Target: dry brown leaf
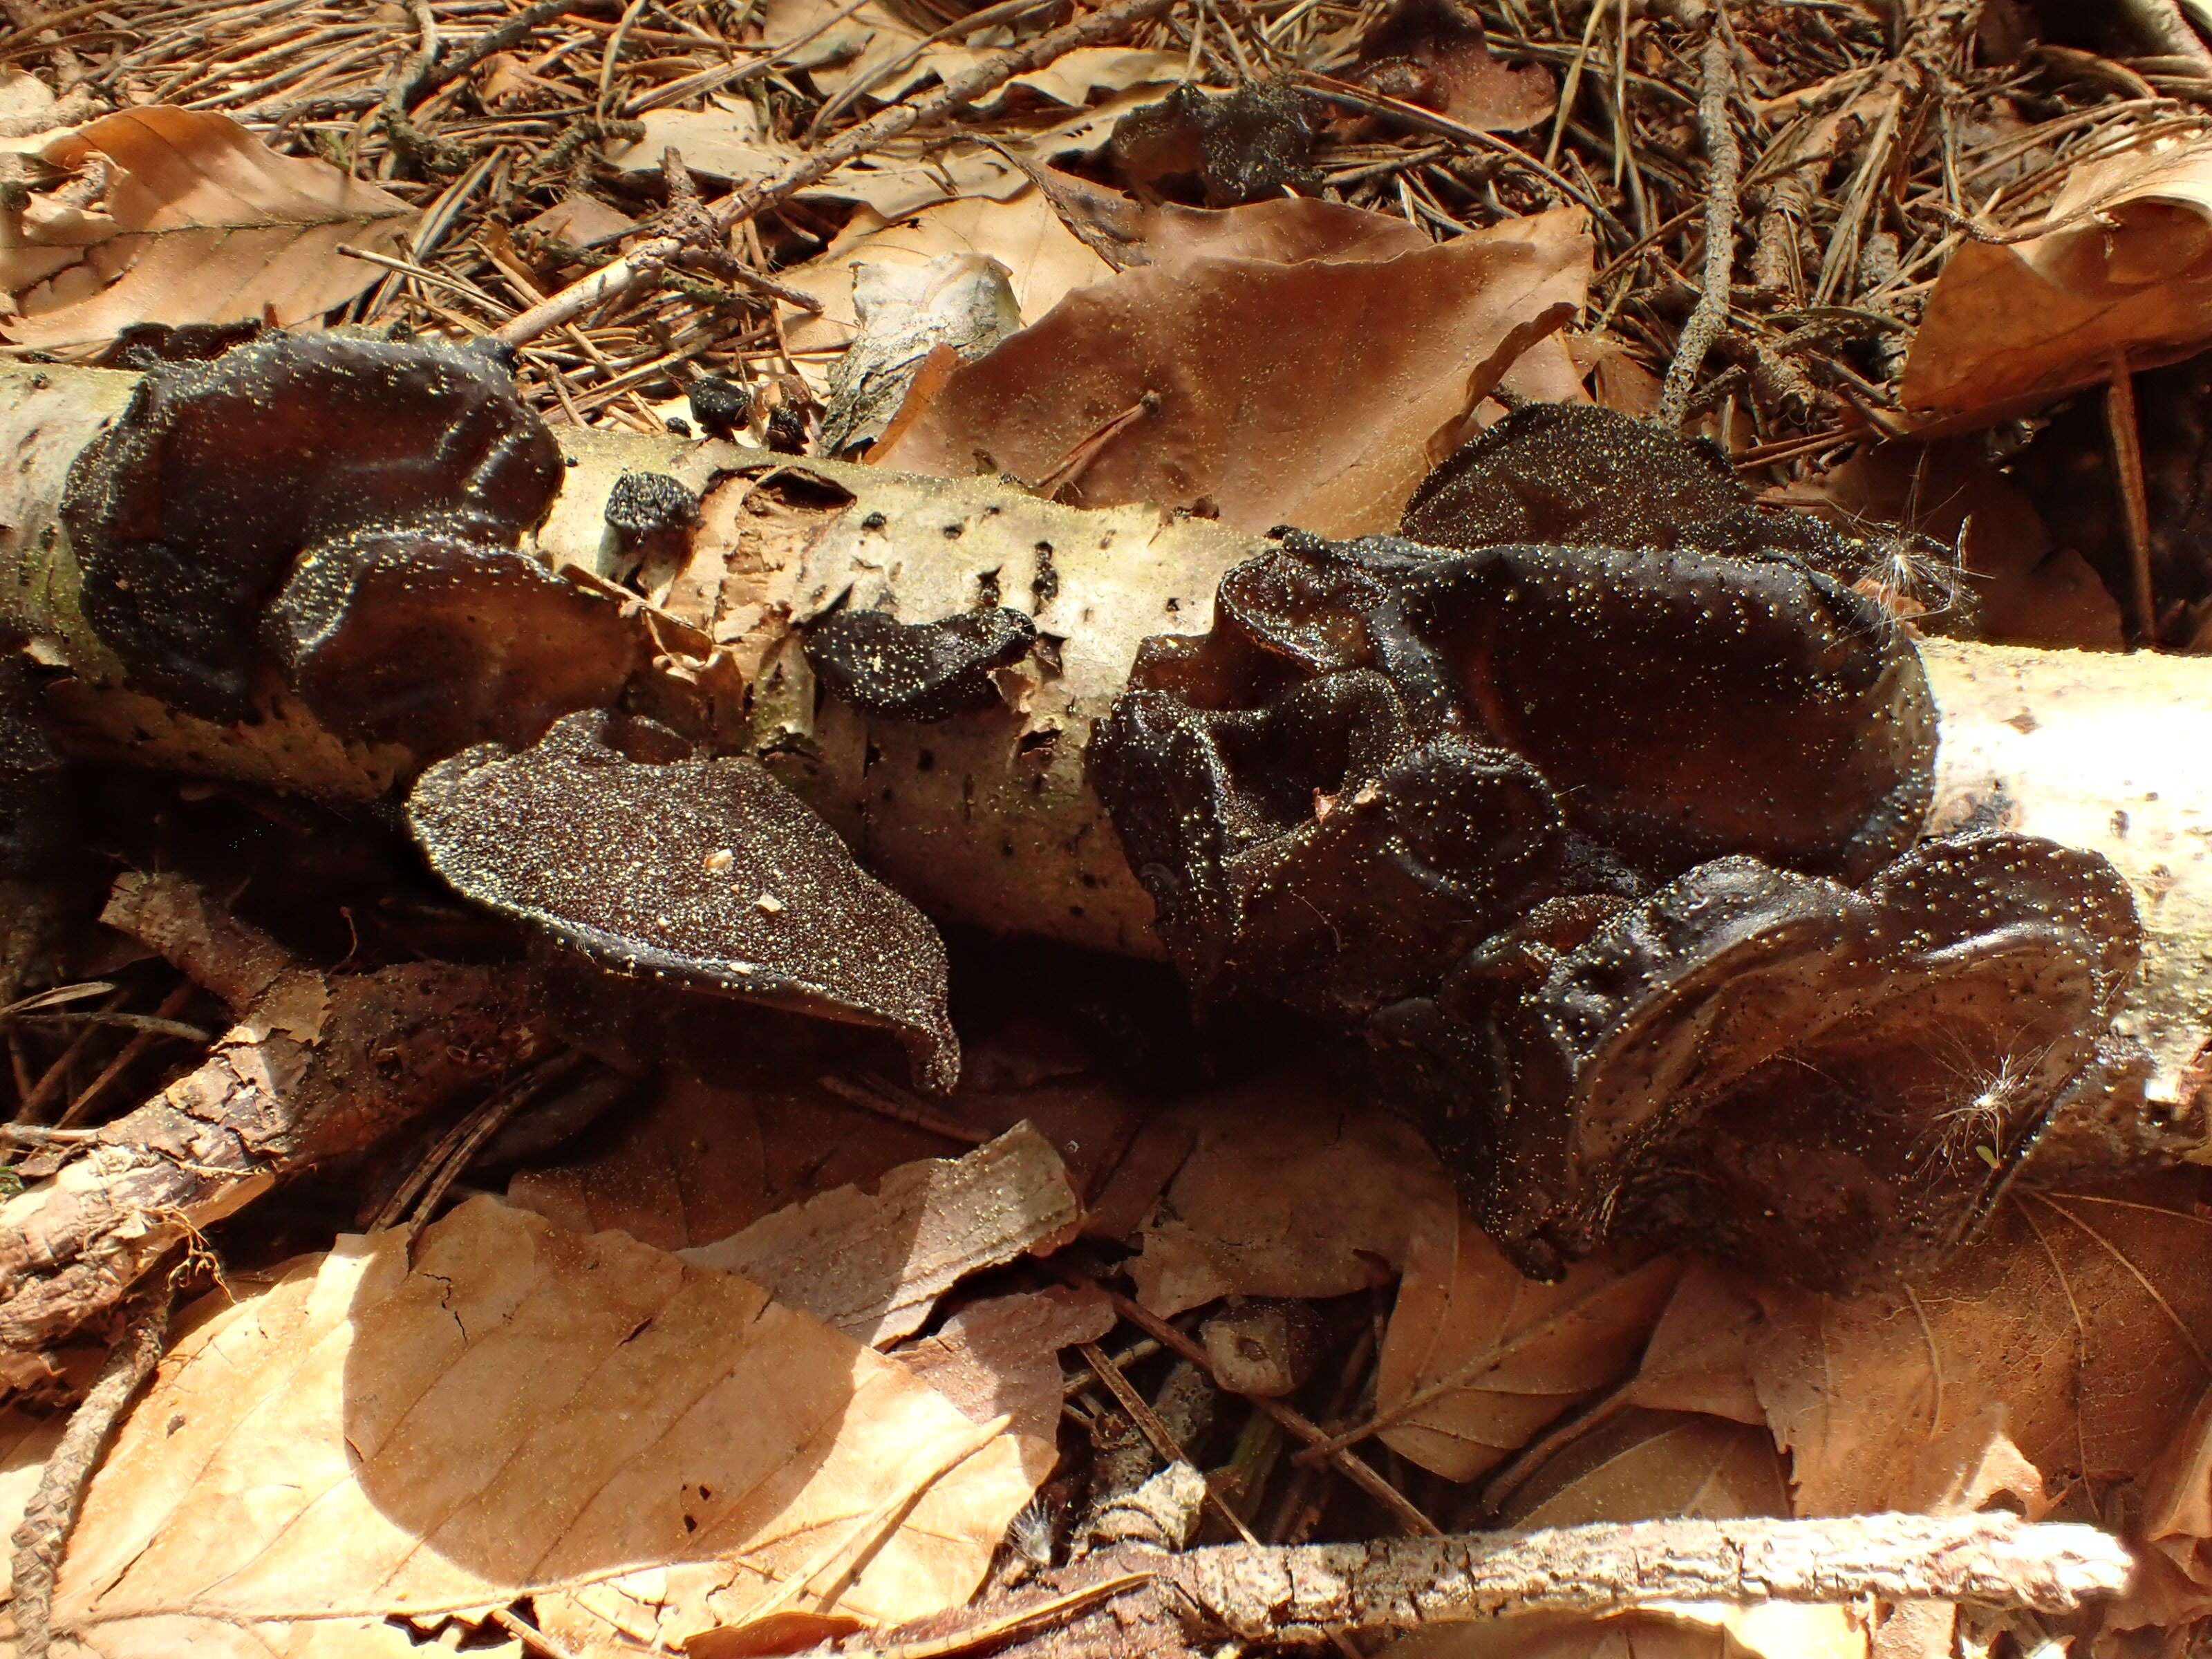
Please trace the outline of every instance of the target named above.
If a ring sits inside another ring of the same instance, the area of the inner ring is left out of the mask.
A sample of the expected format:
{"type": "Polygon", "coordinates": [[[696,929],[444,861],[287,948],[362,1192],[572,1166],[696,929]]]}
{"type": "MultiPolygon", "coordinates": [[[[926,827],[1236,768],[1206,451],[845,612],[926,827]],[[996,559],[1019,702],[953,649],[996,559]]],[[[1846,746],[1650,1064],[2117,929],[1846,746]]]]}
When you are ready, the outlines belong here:
{"type": "Polygon", "coordinates": [[[1063,485],[1063,495],[1092,506],[1146,501],[1218,516],[1228,526],[1256,532],[1287,521],[1326,535],[1349,536],[1394,528],[1407,497],[1480,398],[1522,351],[1571,317],[1588,289],[1592,246],[1579,210],[1555,210],[1382,261],[1280,264],[1200,258],[1176,269],[1136,268],[1071,295],[1047,316],[958,371],[879,460],[895,469],[958,477],[997,469],[1063,485]]]}
{"type": "Polygon", "coordinates": [[[1119,46],[1082,46],[1064,53],[1046,66],[1013,77],[1002,87],[973,101],[975,108],[995,112],[1025,91],[1036,98],[1073,107],[1083,107],[1097,92],[1120,94],[1138,88],[1170,84],[1182,79],[1188,63],[1187,53],[1119,46]]]}
{"type": "Polygon", "coordinates": [[[1990,460],[1978,436],[1960,436],[1927,443],[1905,441],[1862,447],[1838,467],[1790,488],[1786,504],[1806,505],[1857,534],[1896,524],[1916,531],[1952,550],[1972,580],[1984,638],[2000,641],[2064,648],[2120,649],[2124,645],[2118,605],[2078,550],[2057,547],[2051,532],[2027,495],[1990,460]]]}
{"type": "Polygon", "coordinates": [[[1117,1320],[1111,1302],[1096,1289],[1062,1286],[994,1297],[972,1304],[950,1318],[938,1332],[896,1351],[891,1356],[981,1424],[1005,1418],[1011,1433],[1033,1437],[1044,1449],[1052,1446],[1061,1413],[1064,1374],[1057,1356],[1061,1349],[1105,1337],[1117,1320]]]}
{"type": "Polygon", "coordinates": [[[908,1372],[734,1276],[691,1267],[614,1232],[581,1238],[493,1199],[466,1203],[413,1241],[392,1231],[296,1263],[264,1293],[210,1310],[173,1349],[94,1481],[58,1588],[55,1625],[101,1655],[351,1653],[350,1633],[397,1615],[424,1626],[528,1595],[547,1634],[590,1658],[668,1645],[777,1607],[880,1623],[957,1606],[976,1587],[1006,1525],[1032,1491],[1015,1437],[978,1425],[908,1372]]]}
{"type": "Polygon", "coordinates": [[[2212,339],[2212,139],[2197,136],[2076,166],[2050,206],[2045,233],[2009,246],[1966,240],[1953,252],[1930,295],[1905,368],[1899,392],[1906,409],[1929,422],[2033,406],[2106,378],[2112,353],[2129,351],[2138,367],[2179,360],[2212,339]]]}
{"type": "Polygon", "coordinates": [[[714,1243],[779,1210],[841,1186],[873,1184],[895,1167],[952,1151],[942,1136],[863,1109],[802,1078],[764,1074],[750,1085],[714,1086],[670,1069],[650,1103],[625,1114],[604,1138],[595,1137],[568,1161],[520,1172],[509,1182],[508,1200],[581,1233],[617,1227],[659,1249],[674,1250],[714,1243]]]}
{"type": "Polygon", "coordinates": [[[2212,1220],[2180,1202],[2027,1191],[2008,1202],[1985,1235],[1940,1273],[1913,1285],[1842,1299],[1758,1286],[1769,1322],[1753,1348],[1754,1378],[1777,1438],[1791,1455],[1799,1514],[1977,1508],[1995,1491],[2008,1491],[2036,1508],[2038,1484],[2073,1507],[2095,1507],[2114,1482],[2144,1480],[2212,1377],[2212,1220]]]}
{"type": "Polygon", "coordinates": [[[1394,96],[1408,97],[1462,125],[1486,131],[1523,131],[1549,118],[1558,108],[1558,87],[1550,70],[1539,62],[1508,68],[1489,52],[1480,18],[1454,0],[1401,0],[1360,42],[1357,77],[1394,96]]]}
{"type": "Polygon", "coordinates": [[[565,240],[575,246],[585,247],[616,239],[637,228],[637,222],[588,194],[568,196],[529,220],[521,228],[565,240]]]}
{"type": "MultiPolygon", "coordinates": [[[[824,253],[780,277],[822,302],[823,309],[789,324],[786,335],[794,353],[825,353],[844,347],[859,330],[853,289],[854,267],[864,264],[922,266],[947,253],[989,257],[1006,268],[1023,319],[1036,321],[1073,290],[1112,276],[1113,268],[1068,229],[1043,192],[1031,185],[1004,201],[978,195],[937,204],[892,222],[864,204],[824,253]]],[[[1087,187],[1123,208],[1123,228],[1147,262],[1170,268],[1206,255],[1294,263],[1306,259],[1384,259],[1427,247],[1431,239],[1401,218],[1312,198],[1286,198],[1216,211],[1164,203],[1140,207],[1115,193],[1087,187]]]]}
{"type": "Polygon", "coordinates": [[[1111,274],[1104,261],[1066,229],[1040,191],[1026,184],[1020,193],[1005,200],[975,196],[938,204],[892,223],[868,207],[859,208],[837,240],[816,259],[780,275],[780,279],[823,302],[821,313],[799,319],[787,327],[787,339],[794,353],[823,353],[842,349],[860,326],[853,295],[854,266],[863,264],[922,266],[945,254],[968,254],[994,259],[1005,268],[1023,319],[1041,317],[1070,291],[1111,274]]]}
{"type": "Polygon", "coordinates": [[[1044,1255],[1073,1239],[1083,1210],[1057,1151],[1026,1122],[961,1158],[924,1160],[890,1170],[873,1194],[845,1186],[765,1217],[730,1237],[678,1253],[689,1264],[736,1273],[762,1285],[785,1305],[805,1312],[863,1343],[883,1347],[919,1329],[939,1296],[966,1275],[1030,1253],[1044,1255]]]}
{"type": "Polygon", "coordinates": [[[1623,1390],[1620,1404],[1662,1411],[1695,1412],[1762,1428],[1767,1421],[1751,1376],[1750,1346],[1764,1317],[1759,1309],[1732,1277],[1706,1261],[1692,1259],[1685,1268],[1648,1341],[1635,1375],[1623,1390]]]}
{"type": "Polygon", "coordinates": [[[1183,1126],[1194,1135],[1192,1148],[1143,1231],[1143,1250],[1128,1267],[1142,1304],[1158,1314],[1172,1315],[1226,1295],[1315,1297],[1349,1293],[1384,1283],[1423,1236],[1451,1231],[1457,1208],[1448,1176],[1426,1144],[1401,1120],[1351,1103],[1307,1073],[1278,1075],[1182,1104],[1164,1115],[1165,1133],[1183,1126]]]}
{"type": "Polygon", "coordinates": [[[2138,1533],[2144,1547],[2138,1551],[2138,1572],[2125,1597],[2105,1611],[2107,1626],[2123,1630],[2148,1626],[2179,1628],[2212,1613],[2212,1389],[2206,1389],[2185,1422],[2148,1471],[2138,1533]]]}
{"type": "Polygon", "coordinates": [[[1603,1255],[1578,1263],[1556,1285],[1526,1280],[1472,1222],[1462,1219],[1454,1231],[1416,1237],[1381,1351],[1375,1411],[1385,1443],[1422,1467],[1455,1480],[1471,1480],[1493,1467],[1567,1410],[1632,1373],[1682,1269],[1678,1261],[1662,1257],[1629,1267],[1603,1255]]]}
{"type": "Polygon", "coordinates": [[[1790,1514],[1787,1470],[1767,1431],[1701,1414],[1631,1409],[1616,1414],[1547,1460],[1500,1511],[1500,1523],[1523,1528],[1571,1526],[1601,1521],[1627,1521],[1682,1516],[1717,1519],[1790,1514]]]}
{"type": "Polygon", "coordinates": [[[270,315],[281,325],[307,324],[358,295],[384,274],[376,266],[336,252],[341,243],[386,252],[395,249],[417,215],[405,202],[316,159],[279,155],[226,116],[155,105],[106,116],[56,138],[43,152],[50,161],[74,173],[101,156],[111,171],[99,210],[64,206],[58,193],[33,195],[24,207],[0,211],[0,281],[24,314],[5,325],[13,342],[58,352],[106,345],[125,325],[149,321],[172,325],[257,319],[270,315]]]}

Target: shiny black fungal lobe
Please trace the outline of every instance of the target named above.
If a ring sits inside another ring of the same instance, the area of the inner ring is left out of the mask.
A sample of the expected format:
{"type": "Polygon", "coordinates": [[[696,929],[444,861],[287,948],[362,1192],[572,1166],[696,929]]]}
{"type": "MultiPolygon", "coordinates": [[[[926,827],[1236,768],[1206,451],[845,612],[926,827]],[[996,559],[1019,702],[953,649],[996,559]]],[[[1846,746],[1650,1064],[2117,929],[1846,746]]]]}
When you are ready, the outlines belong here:
{"type": "Polygon", "coordinates": [[[624,566],[633,570],[647,565],[679,562],[689,548],[691,532],[700,520],[700,499],[688,486],[670,474],[648,471],[624,471],[610,491],[604,509],[605,520],[615,534],[624,566]]]}
{"type": "Polygon", "coordinates": [[[546,513],[563,476],[557,445],[496,362],[479,352],[340,336],[273,332],[204,362],[168,362],[149,371],[123,415],[77,458],[64,498],[63,517],[84,578],[82,611],[137,686],[190,713],[227,720],[246,717],[258,618],[307,548],[374,526],[412,526],[493,546],[509,546],[546,513]]]}
{"type": "Polygon", "coordinates": [[[1929,1267],[1972,1234],[2081,1083],[2127,1070],[2133,1046],[2107,1028],[2142,939],[2129,890],[2103,859],[2030,837],[1997,834],[1924,842],[1858,890],[1736,856],[1700,866],[1641,901],[1587,902],[1571,916],[1538,915],[1458,963],[1433,995],[1394,1005],[1366,1028],[1383,1085],[1425,1102],[1438,1142],[1464,1173],[1482,1224],[1526,1271],[1548,1277],[1612,1237],[1641,1237],[1702,1248],[1829,1291],[1929,1267]]]}
{"type": "Polygon", "coordinates": [[[1655,550],[1686,549],[1741,558],[1786,555],[1848,583],[1865,577],[1881,557],[1877,548],[1804,514],[1759,510],[1725,454],[1708,439],[1680,437],[1619,411],[1590,405],[1531,403],[1516,410],[1465,444],[1424,479],[1403,514],[1401,532],[1412,540],[1438,548],[1468,549],[1498,544],[1526,543],[1655,550]]]}
{"type": "Polygon", "coordinates": [[[810,629],[804,645],[810,665],[828,692],[870,716],[915,722],[932,722],[998,704],[1000,699],[992,672],[1021,660],[1036,640],[1035,624],[1027,615],[1005,606],[972,611],[927,623],[904,623],[880,612],[837,612],[810,629]]]}
{"type": "Polygon", "coordinates": [[[1449,500],[1466,535],[1565,537],[1442,549],[1383,537],[1335,544],[1291,531],[1223,579],[1210,635],[1151,639],[1091,749],[1091,772],[1171,955],[1201,999],[1288,1006],[1360,1037],[1381,1098],[1425,1118],[1487,1228],[1525,1272],[1548,1277],[1613,1237],[1696,1246],[1830,1288],[1925,1266],[1970,1235],[2053,1118],[2142,1062],[2108,1024],[2141,943],[2130,891],[2104,859],[2025,836],[1990,836],[1914,845],[1931,793],[1935,711],[1911,636],[1836,570],[1790,556],[1794,523],[1751,511],[1720,459],[1661,434],[1626,431],[1532,405],[1477,467],[1457,456],[1417,498],[1409,525],[1449,500]]]}
{"type": "Polygon", "coordinates": [[[643,623],[554,574],[538,560],[519,551],[427,530],[370,531],[319,544],[302,555],[261,619],[262,647],[300,696],[326,723],[349,735],[403,745],[429,760],[487,740],[526,747],[564,713],[615,704],[628,681],[650,660],[643,623]]]}
{"type": "Polygon", "coordinates": [[[949,1090],[958,1073],[958,1048],[947,1013],[944,945],[920,910],[861,871],[839,837],[750,757],[696,757],[676,734],[635,718],[586,712],[562,718],[530,750],[486,744],[452,757],[421,776],[406,805],[410,830],[435,872],[465,896],[532,930],[542,969],[566,984],[566,1003],[593,1024],[579,1039],[599,1039],[622,1058],[693,1054],[744,1039],[727,1018],[744,1006],[883,1030],[903,1044],[918,1085],[949,1090]]]}
{"type": "Polygon", "coordinates": [[[1226,207],[1278,197],[1285,187],[1312,188],[1318,177],[1311,164],[1313,137],[1309,96],[1293,86],[1261,82],[1216,98],[1188,83],[1176,86],[1164,100],[1133,110],[1116,122],[1109,141],[1109,155],[1117,171],[1141,193],[1193,195],[1209,207],[1226,207]]]}
{"type": "Polygon", "coordinates": [[[704,375],[692,382],[687,392],[687,401],[693,420],[707,436],[735,441],[751,418],[755,398],[750,387],[721,377],[704,375]]]}
{"type": "Polygon", "coordinates": [[[806,447],[806,422],[802,411],[785,404],[770,411],[766,425],[765,447],[773,453],[792,455],[803,455],[806,447]]]}

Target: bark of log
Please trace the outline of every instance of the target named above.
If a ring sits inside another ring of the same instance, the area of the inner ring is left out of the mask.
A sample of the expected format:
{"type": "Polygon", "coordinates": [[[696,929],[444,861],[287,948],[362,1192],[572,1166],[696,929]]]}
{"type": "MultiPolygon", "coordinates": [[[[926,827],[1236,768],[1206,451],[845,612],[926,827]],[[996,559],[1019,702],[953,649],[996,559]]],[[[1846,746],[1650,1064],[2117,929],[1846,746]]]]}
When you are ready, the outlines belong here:
{"type": "MultiPolygon", "coordinates": [[[[549,562],[607,576],[620,556],[604,516],[607,495],[624,470],[672,473],[702,496],[702,519],[669,606],[712,642],[718,665],[750,683],[747,739],[847,837],[870,868],[939,915],[998,930],[1030,933],[1118,952],[1157,956],[1149,907],[1084,775],[1090,727],[1120,690],[1144,636],[1205,629],[1219,575],[1255,550],[1255,539],[1141,507],[1088,511],[1042,501],[1004,479],[925,479],[829,461],[793,461],[729,444],[560,428],[568,479],[536,544],[549,562]],[[1031,614],[1055,666],[1006,678],[1007,706],[927,726],[872,719],[816,696],[794,630],[841,603],[933,621],[990,598],[1031,614]]],[[[2195,759],[2212,747],[2212,659],[2018,649],[1929,640],[1922,647],[1943,719],[1935,828],[2001,824],[2103,852],[2135,886],[2151,948],[2120,1019],[2153,1049],[2154,1099],[2194,1106],[2197,1055],[2212,1019],[2212,777],[2195,759]]],[[[127,398],[136,377],[107,370],[0,367],[0,441],[20,458],[0,491],[0,624],[31,638],[40,658],[76,671],[55,699],[82,747],[343,802],[370,799],[390,787],[404,757],[337,740],[281,696],[255,725],[226,728],[176,714],[114,684],[114,664],[76,614],[75,568],[55,514],[70,459],[127,398]]]]}
{"type": "Polygon", "coordinates": [[[43,1351],[54,1339],[111,1310],[174,1246],[254,1200],[288,1173],[363,1150],[404,1123],[488,1084],[537,1053],[549,1042],[517,970],[420,962],[354,975],[328,975],[296,963],[272,940],[235,921],[191,884],[173,877],[128,875],[119,880],[103,920],[140,938],[237,1010],[239,1023],[218,1039],[204,1064],[138,1109],[104,1127],[85,1153],[0,1208],[0,1390],[37,1385],[52,1373],[43,1351]]]}
{"type": "Polygon", "coordinates": [[[2125,1590],[2134,1564],[2123,1543],[2091,1526],[2028,1522],[2007,1513],[1942,1516],[1891,1513],[1811,1519],[1662,1520],[1310,1546],[1228,1545],[1175,1554],[1123,1547],[1048,1576],[1044,1591],[1013,1593],[884,1638],[867,1651],[876,1659],[922,1659],[983,1648],[1029,1659],[1206,1652],[1224,1638],[1285,1646],[1325,1647],[1352,1633],[1376,1635],[1529,1614],[1604,1616],[1672,1604],[1967,1602],[2061,1614],[2125,1590]],[[1012,1648],[984,1638],[1028,1635],[1012,1648]]]}

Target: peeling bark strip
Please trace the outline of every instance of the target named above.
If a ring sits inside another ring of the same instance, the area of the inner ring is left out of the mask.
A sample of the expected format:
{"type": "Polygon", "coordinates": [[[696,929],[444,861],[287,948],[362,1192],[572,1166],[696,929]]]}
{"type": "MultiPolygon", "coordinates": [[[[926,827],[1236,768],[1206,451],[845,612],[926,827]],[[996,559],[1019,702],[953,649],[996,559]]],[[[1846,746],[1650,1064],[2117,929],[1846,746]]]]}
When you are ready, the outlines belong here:
{"type": "MultiPolygon", "coordinates": [[[[871,870],[935,915],[1125,953],[1158,955],[1146,899],[1085,775],[1090,728],[1124,685],[1141,639],[1206,629],[1220,575],[1263,544],[1208,524],[1136,507],[1086,512],[1042,501],[996,478],[924,479],[829,461],[793,463],[736,445],[559,428],[567,477],[535,545],[549,562],[605,577],[623,557],[605,506],[625,471],[671,474],[701,497],[701,521],[660,614],[713,657],[703,685],[749,682],[748,740],[846,837],[871,870]],[[794,630],[841,607],[930,623],[980,606],[1006,605],[1035,622],[1041,649],[1000,676],[1001,706],[925,726],[872,719],[817,691],[794,630]]],[[[2154,1051],[2154,1097],[2186,1100],[2197,1049],[2212,1019],[2212,780],[2188,761],[2212,746],[2212,659],[2033,650],[1926,640],[1919,645],[1942,721],[1933,829],[2007,828],[2102,852],[2129,878],[2148,930],[2146,957],[2118,1019],[2154,1051]]],[[[78,671],[52,695],[82,747],[344,802],[381,795],[404,769],[404,755],[332,737],[286,697],[244,727],[200,721],[114,685],[114,664],[77,612],[76,568],[55,514],[70,460],[128,398],[137,377],[110,370],[0,367],[0,442],[20,459],[0,491],[0,623],[33,638],[40,658],[78,671]]]]}
{"type": "Polygon", "coordinates": [[[139,937],[237,1010],[240,1023],[220,1037],[204,1064],[134,1111],[103,1127],[86,1154],[0,1207],[0,1389],[32,1386],[51,1374],[46,1345],[114,1306],[174,1245],[255,1200],[286,1173],[363,1149],[404,1123],[491,1080],[532,1055],[542,1039],[517,971],[430,963],[404,964],[357,975],[326,975],[294,962],[271,940],[234,920],[191,884],[172,877],[123,877],[102,920],[139,937]]]}

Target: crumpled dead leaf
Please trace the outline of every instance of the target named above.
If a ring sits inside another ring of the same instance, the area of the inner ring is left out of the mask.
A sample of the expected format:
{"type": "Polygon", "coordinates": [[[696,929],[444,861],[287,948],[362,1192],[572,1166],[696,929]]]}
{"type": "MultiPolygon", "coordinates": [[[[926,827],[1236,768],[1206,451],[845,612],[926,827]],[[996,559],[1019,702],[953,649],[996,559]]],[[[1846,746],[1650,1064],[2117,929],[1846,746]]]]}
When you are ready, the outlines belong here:
{"type": "Polygon", "coordinates": [[[1174,268],[1139,267],[1071,295],[1048,315],[953,375],[877,459],[895,469],[953,477],[1004,469],[1087,506],[1153,501],[1256,532],[1285,521],[1335,538],[1386,531],[1477,401],[1522,351],[1572,317],[1589,286],[1592,245],[1579,210],[1553,210],[1386,260],[1282,264],[1203,258],[1174,268]]]}
{"type": "Polygon", "coordinates": [[[2184,1196],[2161,1203],[2139,1188],[2129,1197],[2017,1191],[1981,1238],[1936,1273],[1911,1285],[1838,1299],[1757,1285],[1768,1323],[1752,1350],[1755,1382],[1778,1439],[1790,1454],[1800,1515],[1978,1508],[1994,1492],[2009,1492],[2037,1515],[2048,1501],[2083,1496],[2085,1482],[2143,1481],[2212,1378],[2205,1332],[2212,1329],[2212,1218],[2189,1207],[2184,1196]]]}
{"type": "Polygon", "coordinates": [[[739,1273],[767,1289],[786,1305],[811,1315],[860,1341],[881,1348],[909,1334],[924,1322],[939,1297],[964,1276],[1029,1253],[1043,1255],[1073,1239],[1083,1212],[1058,1152],[1025,1122],[957,1159],[927,1159],[890,1170],[872,1194],[848,1185],[782,1209],[726,1239],[678,1252],[686,1263],[739,1273]]]}
{"type": "MultiPolygon", "coordinates": [[[[1980,617],[1980,635],[1993,641],[2062,648],[2121,649],[2124,643],[2118,605],[2078,549],[2059,546],[2027,495],[1991,461],[1978,437],[1960,436],[1924,443],[1910,441],[1863,447],[1829,472],[1790,487],[1786,504],[1807,506],[1853,534],[1897,524],[1929,538],[1956,556],[1980,617]]],[[[1898,586],[1912,586],[1916,578],[1907,570],[1898,586]]]]}
{"type": "Polygon", "coordinates": [[[975,1423],[908,1372],[734,1276],[690,1266],[614,1232],[580,1238],[491,1199],[477,1199],[409,1242],[404,1231],[346,1239],[231,1306],[210,1303],[169,1355],[94,1481],[57,1589],[55,1627],[103,1653],[370,1653],[387,1618],[430,1627],[528,1595],[541,1629],[581,1656],[625,1654],[785,1609],[878,1624],[957,1606],[979,1583],[1005,1527],[1032,1491],[1018,1437],[975,1423]]]}
{"type": "Polygon", "coordinates": [[[1630,1267],[1601,1255],[1577,1264],[1555,1285],[1524,1279],[1473,1222],[1462,1219],[1454,1231],[1415,1238],[1378,1361],[1375,1413],[1384,1443],[1419,1465],[1453,1480],[1470,1481],[1493,1467],[1576,1404],[1626,1377],[1633,1369],[1682,1269],[1678,1260],[1663,1256],[1630,1267]]]}
{"type": "Polygon", "coordinates": [[[408,204],[318,159],[279,155],[227,116],[161,105],[124,110],[58,136],[43,150],[46,161],[71,173],[98,164],[111,169],[99,207],[67,206],[59,192],[32,195],[21,209],[0,210],[0,282],[22,314],[4,325],[14,343],[61,352],[106,346],[125,325],[145,321],[173,325],[259,319],[270,315],[282,326],[308,323],[358,295],[384,274],[374,265],[336,252],[341,243],[387,253],[396,249],[417,215],[408,204]]]}
{"type": "Polygon", "coordinates": [[[1491,54],[1480,17],[1456,0],[1401,0],[1360,41],[1355,77],[1376,90],[1437,112],[1462,125],[1486,131],[1522,131],[1549,118],[1558,107],[1558,87],[1550,70],[1537,62],[1509,68],[1491,54]]]}
{"type": "Polygon", "coordinates": [[[1006,268],[986,255],[946,252],[918,267],[901,263],[860,264],[854,267],[851,296],[861,328],[830,372],[827,404],[817,441],[821,453],[835,455],[881,435],[896,412],[925,358],[941,347],[966,362],[980,356],[1020,326],[1021,319],[1006,268]]]}
{"type": "Polygon", "coordinates": [[[1167,1316],[1227,1295],[1317,1297],[1350,1293],[1385,1283],[1425,1235],[1450,1233],[1458,1211],[1449,1178],[1425,1142],[1405,1122],[1350,1101],[1309,1076],[1279,1074],[1182,1103],[1154,1120],[1164,1130],[1182,1126],[1194,1135],[1191,1148],[1143,1229],[1143,1250],[1127,1267],[1141,1304],[1167,1316]]]}
{"type": "Polygon", "coordinates": [[[1901,380],[1900,398],[1908,410],[1927,423],[2031,407],[2107,377],[2114,352],[2126,352],[2137,368],[2179,360],[2212,340],[2212,140],[2200,135],[2089,161],[2075,167],[2050,205],[2045,233],[2010,245],[1965,240],[1952,252],[1928,301],[1901,380]]]}

